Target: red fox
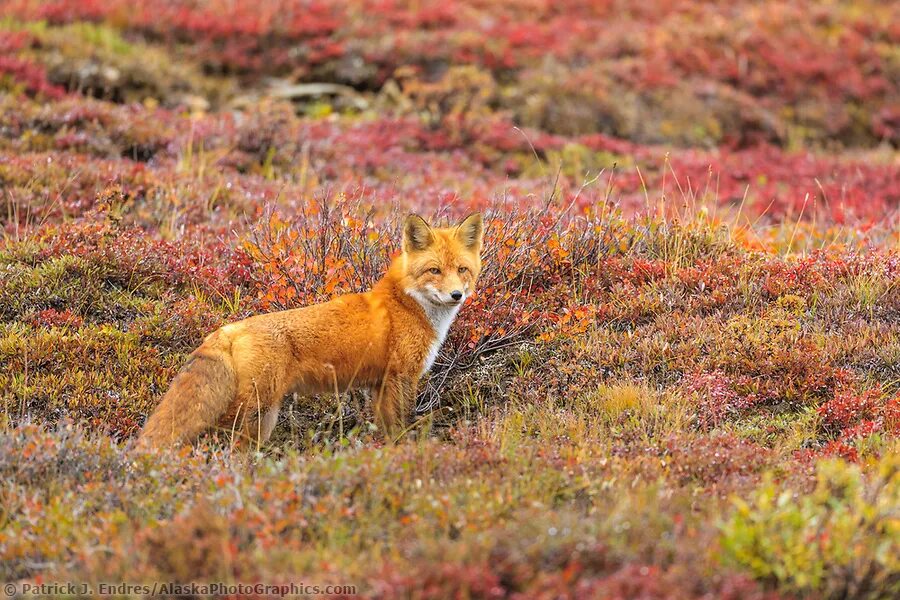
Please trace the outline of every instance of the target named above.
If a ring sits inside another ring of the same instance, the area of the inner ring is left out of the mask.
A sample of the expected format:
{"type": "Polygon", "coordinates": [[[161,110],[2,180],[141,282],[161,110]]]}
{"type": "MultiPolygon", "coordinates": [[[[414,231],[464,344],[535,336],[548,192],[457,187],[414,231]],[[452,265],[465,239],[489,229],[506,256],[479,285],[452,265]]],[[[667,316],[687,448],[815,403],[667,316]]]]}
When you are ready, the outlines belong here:
{"type": "Polygon", "coordinates": [[[450,229],[431,228],[420,216],[410,215],[404,223],[401,254],[393,260],[385,276],[368,292],[344,295],[325,303],[256,316],[224,326],[209,335],[191,355],[148,420],[138,440],[139,446],[156,448],[182,445],[193,441],[202,433],[215,427],[238,433],[239,444],[267,442],[275,426],[282,401],[287,394],[309,395],[367,387],[373,396],[376,422],[388,437],[396,435],[416,396],[419,378],[431,367],[459,309],[472,292],[480,272],[484,222],[477,212],[450,229]]]}

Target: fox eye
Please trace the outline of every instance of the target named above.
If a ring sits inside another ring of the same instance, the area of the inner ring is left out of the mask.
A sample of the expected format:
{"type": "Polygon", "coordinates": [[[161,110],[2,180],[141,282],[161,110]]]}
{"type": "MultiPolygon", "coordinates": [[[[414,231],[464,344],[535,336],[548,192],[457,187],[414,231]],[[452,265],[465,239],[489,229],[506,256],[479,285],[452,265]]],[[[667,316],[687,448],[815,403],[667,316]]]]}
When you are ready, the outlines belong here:
{"type": "Polygon", "coordinates": [[[460,266],[458,269],[458,271],[460,274],[464,274],[468,272],[469,270],[468,268],[464,266],[460,266]]]}
{"type": "Polygon", "coordinates": [[[439,268],[433,267],[428,270],[429,272],[430,273],[434,275],[439,275],[441,274],[441,270],[439,268]]]}

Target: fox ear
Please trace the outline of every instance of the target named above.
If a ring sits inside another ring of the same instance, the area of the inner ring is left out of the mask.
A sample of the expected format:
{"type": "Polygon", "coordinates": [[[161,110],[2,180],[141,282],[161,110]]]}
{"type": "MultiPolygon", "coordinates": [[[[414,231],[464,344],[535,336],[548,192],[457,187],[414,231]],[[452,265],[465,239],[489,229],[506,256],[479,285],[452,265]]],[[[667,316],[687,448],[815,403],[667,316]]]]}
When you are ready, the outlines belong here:
{"type": "Polygon", "coordinates": [[[456,237],[463,243],[467,249],[479,252],[482,246],[483,230],[483,222],[481,213],[473,213],[464,219],[456,228],[456,237]]]}
{"type": "Polygon", "coordinates": [[[415,251],[421,251],[427,249],[432,243],[434,239],[431,228],[424,219],[417,215],[411,214],[406,219],[403,230],[402,249],[404,253],[415,251]]]}

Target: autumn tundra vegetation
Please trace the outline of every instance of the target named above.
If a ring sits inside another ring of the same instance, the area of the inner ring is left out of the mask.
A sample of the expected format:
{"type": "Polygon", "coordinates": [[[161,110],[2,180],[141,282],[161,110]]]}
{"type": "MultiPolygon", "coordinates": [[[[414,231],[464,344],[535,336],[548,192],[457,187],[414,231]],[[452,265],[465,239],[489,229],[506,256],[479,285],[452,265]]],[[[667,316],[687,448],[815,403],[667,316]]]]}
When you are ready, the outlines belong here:
{"type": "Polygon", "coordinates": [[[210,582],[333,585],[331,597],[416,598],[895,598],[900,586],[900,4],[873,0],[727,2],[295,0],[4,0],[0,5],[0,576],[3,582],[210,582]],[[476,291],[463,305],[395,443],[385,438],[364,392],[286,398],[271,439],[249,450],[234,448],[234,432],[221,427],[181,450],[148,452],[135,447],[137,435],[191,351],[213,330],[246,317],[305,305],[370,288],[399,250],[404,217],[413,211],[440,227],[478,211],[484,218],[483,266],[476,291]]]}

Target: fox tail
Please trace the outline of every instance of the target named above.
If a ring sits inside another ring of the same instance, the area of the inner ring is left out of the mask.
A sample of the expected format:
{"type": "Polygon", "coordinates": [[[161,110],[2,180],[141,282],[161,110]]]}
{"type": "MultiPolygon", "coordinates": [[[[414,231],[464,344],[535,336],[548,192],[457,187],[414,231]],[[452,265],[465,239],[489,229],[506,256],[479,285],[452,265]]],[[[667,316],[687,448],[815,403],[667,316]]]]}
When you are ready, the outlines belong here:
{"type": "Polygon", "coordinates": [[[191,442],[202,433],[215,425],[228,408],[237,393],[236,377],[230,348],[218,341],[208,340],[192,353],[173,381],[171,386],[147,421],[138,439],[138,446],[146,448],[176,447],[191,442]]]}

